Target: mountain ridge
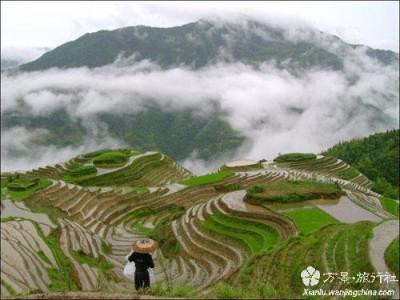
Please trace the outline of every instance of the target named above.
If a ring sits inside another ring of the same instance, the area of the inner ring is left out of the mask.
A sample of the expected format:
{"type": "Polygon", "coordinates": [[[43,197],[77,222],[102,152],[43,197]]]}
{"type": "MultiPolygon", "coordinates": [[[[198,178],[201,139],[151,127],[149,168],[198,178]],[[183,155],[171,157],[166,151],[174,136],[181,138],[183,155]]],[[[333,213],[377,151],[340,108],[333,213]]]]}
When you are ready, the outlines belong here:
{"type": "MultiPolygon", "coordinates": [[[[182,64],[198,68],[203,67],[217,61],[240,61],[253,65],[262,62],[275,60],[279,65],[284,66],[286,60],[294,58],[300,67],[307,69],[318,65],[325,68],[337,70],[342,68],[342,60],[329,48],[316,46],[312,40],[302,39],[292,41],[285,29],[272,27],[259,22],[248,20],[240,24],[201,20],[178,26],[164,28],[141,25],[124,27],[112,30],[102,30],[91,33],[87,33],[76,39],[65,43],[43,55],[35,61],[21,65],[20,69],[24,71],[42,70],[55,67],[62,68],[81,67],[85,66],[91,68],[98,67],[113,63],[120,55],[127,57],[134,55],[138,61],[147,59],[156,63],[165,68],[182,64]]],[[[331,43],[338,43],[342,47],[356,48],[361,46],[346,43],[336,36],[326,34],[311,28],[301,29],[301,33],[317,40],[321,37],[331,43]]],[[[392,63],[398,60],[398,54],[389,50],[382,50],[366,47],[368,55],[377,59],[385,64],[392,63]]],[[[294,67],[289,62],[289,69],[294,67]]]]}

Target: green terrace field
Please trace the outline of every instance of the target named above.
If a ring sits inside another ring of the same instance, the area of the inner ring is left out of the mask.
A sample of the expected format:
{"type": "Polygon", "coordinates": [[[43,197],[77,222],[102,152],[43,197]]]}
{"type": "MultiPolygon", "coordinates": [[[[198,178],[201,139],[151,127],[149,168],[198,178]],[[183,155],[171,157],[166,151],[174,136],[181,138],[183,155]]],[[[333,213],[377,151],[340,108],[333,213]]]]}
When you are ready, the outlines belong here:
{"type": "Polygon", "coordinates": [[[257,254],[262,251],[272,249],[278,241],[278,232],[273,228],[262,223],[246,220],[224,215],[225,214],[216,213],[207,218],[202,225],[204,228],[217,235],[221,235],[238,241],[245,244],[250,249],[252,254],[257,254]]]}
{"type": "Polygon", "coordinates": [[[329,224],[335,224],[340,222],[330,215],[320,209],[316,207],[311,208],[293,209],[293,210],[282,213],[294,221],[298,228],[301,233],[306,234],[316,231],[329,224]]]}
{"type": "Polygon", "coordinates": [[[222,181],[222,180],[234,175],[234,172],[233,172],[229,170],[223,170],[218,172],[210,174],[199,176],[193,177],[186,180],[179,182],[182,184],[189,186],[196,186],[209,184],[216,183],[222,181]]]}
{"type": "MultiPolygon", "coordinates": [[[[369,261],[368,252],[368,243],[373,224],[366,222],[360,222],[352,225],[334,224],[326,226],[308,235],[293,237],[278,246],[270,253],[259,255],[252,260],[246,272],[242,272],[238,278],[234,289],[238,294],[249,295],[260,299],[266,292],[268,297],[279,298],[279,295],[285,295],[285,298],[298,298],[302,293],[304,286],[298,275],[308,266],[312,266],[322,272],[348,272],[355,275],[359,272],[375,272],[369,261]]],[[[318,288],[330,289],[337,288],[368,288],[372,289],[377,288],[377,283],[357,283],[356,280],[343,284],[338,280],[331,283],[319,283],[318,288]]]]}
{"type": "MultiPolygon", "coordinates": [[[[195,176],[163,153],[155,152],[138,153],[129,149],[105,149],[77,156],[66,162],[21,173],[1,174],[2,201],[2,256],[1,297],[31,295],[38,293],[65,292],[72,296],[72,292],[92,292],[107,296],[115,292],[136,297],[132,282],[123,276],[125,260],[133,241],[148,237],[159,243],[155,256],[154,283],[144,294],[159,297],[179,297],[236,299],[245,297],[283,299],[301,298],[304,287],[299,273],[309,265],[323,272],[374,272],[374,258],[384,259],[388,267],[395,272],[398,258],[398,242],[394,241],[380,254],[368,245],[375,237],[375,227],[385,223],[392,232],[399,204],[395,200],[382,197],[368,189],[362,176],[351,182],[338,180],[336,174],[349,170],[349,166],[331,157],[313,158],[296,154],[288,157],[294,161],[281,163],[260,161],[255,164],[232,169],[221,167],[218,172],[195,176]],[[362,210],[352,224],[344,223],[336,211],[344,199],[357,206],[354,211],[362,210]],[[335,210],[324,209],[323,205],[333,205],[335,210]],[[119,160],[122,166],[117,167],[113,164],[119,160]],[[19,274],[22,267],[25,271],[22,278],[19,274]],[[317,178],[312,172],[325,175],[317,178]],[[332,201],[341,197],[345,192],[347,197],[332,201]],[[323,198],[323,201],[305,201],[323,198]],[[376,218],[369,222],[372,213],[376,218]],[[105,164],[114,168],[103,168],[105,164]],[[4,201],[6,199],[23,202],[4,201]]],[[[376,282],[369,285],[353,282],[346,286],[339,282],[335,286],[320,282],[316,288],[379,288],[376,282]]]]}
{"type": "Polygon", "coordinates": [[[287,153],[289,154],[284,154],[280,155],[273,160],[276,162],[295,162],[306,161],[316,159],[316,155],[312,153],[287,153]]]}
{"type": "Polygon", "coordinates": [[[113,168],[123,166],[127,161],[129,156],[126,154],[119,152],[107,152],[97,156],[93,159],[93,163],[96,167],[105,168],[113,168]]]}
{"type": "Polygon", "coordinates": [[[296,202],[313,199],[336,199],[340,197],[342,193],[340,186],[336,184],[316,182],[317,181],[306,181],[286,180],[260,185],[261,184],[254,185],[247,190],[246,196],[246,200],[251,203],[281,202],[287,203],[296,202]]]}
{"type": "Polygon", "coordinates": [[[388,212],[395,216],[399,217],[399,201],[394,199],[392,199],[382,196],[381,198],[380,196],[380,201],[384,209],[388,212]]]}
{"type": "Polygon", "coordinates": [[[33,194],[34,192],[45,188],[51,184],[50,180],[40,178],[32,179],[11,178],[9,179],[1,179],[1,198],[3,199],[8,198],[15,201],[19,201],[23,200],[33,194]]]}

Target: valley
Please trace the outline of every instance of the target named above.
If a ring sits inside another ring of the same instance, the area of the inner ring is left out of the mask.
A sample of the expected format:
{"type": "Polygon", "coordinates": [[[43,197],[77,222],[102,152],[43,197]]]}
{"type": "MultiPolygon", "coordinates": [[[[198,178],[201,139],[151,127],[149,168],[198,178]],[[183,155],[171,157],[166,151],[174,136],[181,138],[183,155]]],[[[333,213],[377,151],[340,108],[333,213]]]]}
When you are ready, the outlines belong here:
{"type": "MultiPolygon", "coordinates": [[[[65,162],[24,172],[1,173],[2,194],[1,215],[1,298],[58,293],[68,297],[78,293],[110,295],[115,294],[137,297],[132,284],[122,273],[130,246],[134,240],[149,236],[160,244],[154,255],[155,263],[152,287],[145,295],[159,297],[235,298],[248,297],[283,298],[300,297],[304,287],[299,274],[308,266],[313,266],[322,273],[348,272],[354,276],[360,272],[398,272],[386,259],[395,259],[396,250],[385,251],[397,236],[399,201],[383,197],[371,190],[372,182],[362,174],[341,160],[328,156],[297,153],[279,156],[273,161],[253,161],[245,160],[223,164],[216,173],[196,176],[160,152],[145,152],[129,149],[106,149],[79,155],[65,162]],[[383,238],[389,227],[392,234],[383,238]]],[[[396,289],[398,296],[398,285],[382,283],[342,282],[329,283],[321,281],[318,287],[327,289],[338,288],[396,289]]]]}

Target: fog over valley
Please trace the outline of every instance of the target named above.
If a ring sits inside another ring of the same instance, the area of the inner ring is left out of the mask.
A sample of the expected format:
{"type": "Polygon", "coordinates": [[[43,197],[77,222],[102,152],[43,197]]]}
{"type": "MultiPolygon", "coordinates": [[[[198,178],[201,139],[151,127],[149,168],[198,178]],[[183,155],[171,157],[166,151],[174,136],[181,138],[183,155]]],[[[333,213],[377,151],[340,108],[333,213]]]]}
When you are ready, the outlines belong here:
{"type": "MultiPolygon", "coordinates": [[[[185,34],[185,41],[190,45],[205,42],[207,35],[214,39],[217,34],[223,40],[215,56],[204,64],[194,61],[190,65],[184,55],[181,61],[170,62],[166,58],[146,57],[141,49],[132,52],[120,51],[113,62],[89,68],[85,66],[61,68],[55,67],[24,71],[24,65],[18,70],[1,72],[1,106],[2,126],[1,155],[2,171],[17,169],[28,169],[65,160],[81,153],[100,148],[129,146],[143,150],[160,150],[180,161],[187,167],[197,173],[216,168],[222,162],[242,158],[258,160],[263,158],[270,159],[283,152],[319,152],[338,142],[398,127],[399,93],[398,53],[372,52],[371,48],[346,44],[338,38],[301,25],[289,24],[265,27],[241,18],[240,22],[208,21],[204,27],[185,34]],[[243,52],[239,55],[236,49],[245,43],[246,38],[251,41],[291,43],[300,49],[283,57],[276,54],[243,52]],[[181,138],[179,144],[170,149],[166,141],[153,140],[146,148],[137,134],[159,129],[150,127],[162,119],[169,126],[166,132],[181,138]],[[131,128],[126,123],[138,116],[156,115],[146,128],[131,128]],[[217,147],[220,135],[225,137],[223,149],[204,151],[199,145],[217,147]],[[191,126],[189,120],[202,125],[191,126]],[[214,124],[224,124],[224,131],[218,126],[214,124]],[[114,123],[119,118],[124,121],[119,124],[114,123]],[[239,38],[247,35],[243,42],[239,38]]],[[[138,28],[135,34],[146,41],[146,34],[138,28]]],[[[172,44],[177,37],[171,36],[172,44]]],[[[40,66],[44,65],[45,54],[40,66]]]]}

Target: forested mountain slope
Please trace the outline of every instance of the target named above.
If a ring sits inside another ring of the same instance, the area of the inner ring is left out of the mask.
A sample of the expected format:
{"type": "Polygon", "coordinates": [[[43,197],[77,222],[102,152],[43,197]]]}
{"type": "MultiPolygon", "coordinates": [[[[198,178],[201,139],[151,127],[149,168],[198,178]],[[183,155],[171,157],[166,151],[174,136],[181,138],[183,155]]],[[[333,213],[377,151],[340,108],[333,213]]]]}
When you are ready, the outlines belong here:
{"type": "Polygon", "coordinates": [[[373,188],[377,192],[382,193],[389,197],[398,198],[399,192],[399,128],[381,133],[374,134],[367,137],[339,143],[325,151],[324,154],[337,157],[352,165],[364,174],[369,178],[375,181],[373,188]]]}

